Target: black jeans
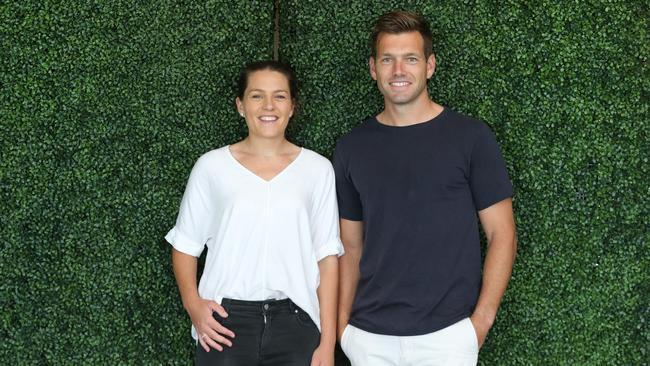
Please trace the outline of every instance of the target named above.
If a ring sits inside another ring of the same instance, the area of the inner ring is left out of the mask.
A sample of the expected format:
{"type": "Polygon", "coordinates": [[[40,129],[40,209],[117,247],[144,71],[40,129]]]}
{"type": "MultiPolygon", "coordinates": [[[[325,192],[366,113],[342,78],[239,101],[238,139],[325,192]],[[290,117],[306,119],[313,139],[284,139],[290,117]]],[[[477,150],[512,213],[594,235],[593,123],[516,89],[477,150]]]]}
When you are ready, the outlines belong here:
{"type": "Polygon", "coordinates": [[[290,300],[248,301],[223,299],[222,305],[228,313],[228,318],[222,318],[215,311],[213,315],[216,320],[235,333],[232,347],[224,346],[222,353],[215,349],[206,352],[201,345],[197,344],[196,365],[235,366],[309,366],[313,353],[320,341],[320,333],[317,327],[306,312],[301,309],[290,300]]]}

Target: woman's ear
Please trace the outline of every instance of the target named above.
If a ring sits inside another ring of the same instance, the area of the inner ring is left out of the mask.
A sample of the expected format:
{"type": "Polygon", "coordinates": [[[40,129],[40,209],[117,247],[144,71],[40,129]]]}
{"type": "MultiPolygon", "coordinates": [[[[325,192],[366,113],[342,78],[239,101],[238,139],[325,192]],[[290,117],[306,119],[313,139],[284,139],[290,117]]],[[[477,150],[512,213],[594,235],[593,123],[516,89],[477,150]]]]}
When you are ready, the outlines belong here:
{"type": "Polygon", "coordinates": [[[243,104],[238,96],[236,99],[236,106],[237,110],[240,115],[240,116],[245,117],[244,108],[243,109],[243,104]]]}

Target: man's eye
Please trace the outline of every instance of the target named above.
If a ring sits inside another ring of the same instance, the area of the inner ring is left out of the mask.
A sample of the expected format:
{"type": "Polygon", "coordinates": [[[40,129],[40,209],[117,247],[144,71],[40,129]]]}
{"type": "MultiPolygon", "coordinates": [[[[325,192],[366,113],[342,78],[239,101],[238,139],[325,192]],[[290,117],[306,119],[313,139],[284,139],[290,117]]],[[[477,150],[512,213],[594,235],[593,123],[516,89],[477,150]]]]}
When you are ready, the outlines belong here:
{"type": "Polygon", "coordinates": [[[408,60],[408,62],[412,63],[416,63],[418,61],[417,58],[414,57],[410,57],[406,60],[408,60]]]}
{"type": "Polygon", "coordinates": [[[381,62],[385,64],[387,63],[390,63],[391,61],[391,59],[389,58],[383,58],[382,57],[381,62]]]}
{"type": "Polygon", "coordinates": [[[251,99],[261,99],[262,97],[261,95],[257,94],[253,94],[252,96],[251,94],[251,99]]]}
{"type": "Polygon", "coordinates": [[[276,99],[278,99],[282,100],[286,99],[286,96],[284,95],[276,95],[276,99]]]}

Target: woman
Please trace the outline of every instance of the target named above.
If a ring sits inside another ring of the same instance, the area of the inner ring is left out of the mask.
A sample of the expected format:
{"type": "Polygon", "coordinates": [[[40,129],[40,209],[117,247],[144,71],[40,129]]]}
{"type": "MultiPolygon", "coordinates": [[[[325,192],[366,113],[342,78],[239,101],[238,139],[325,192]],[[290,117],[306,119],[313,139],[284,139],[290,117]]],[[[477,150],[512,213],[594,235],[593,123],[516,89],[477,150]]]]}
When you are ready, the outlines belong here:
{"type": "Polygon", "coordinates": [[[297,90],[295,76],[289,67],[273,60],[248,64],[242,71],[238,82],[237,110],[246,121],[249,135],[240,142],[208,152],[198,159],[191,173],[181,204],[176,225],[165,237],[173,246],[172,261],[183,304],[191,319],[193,337],[198,340],[196,362],[201,365],[333,365],[336,322],[338,256],[343,253],[338,230],[338,218],[333,170],[329,161],[316,153],[293,144],[285,138],[285,130],[296,105],[297,90]],[[198,289],[196,283],[197,258],[205,246],[209,247],[198,289]]]}

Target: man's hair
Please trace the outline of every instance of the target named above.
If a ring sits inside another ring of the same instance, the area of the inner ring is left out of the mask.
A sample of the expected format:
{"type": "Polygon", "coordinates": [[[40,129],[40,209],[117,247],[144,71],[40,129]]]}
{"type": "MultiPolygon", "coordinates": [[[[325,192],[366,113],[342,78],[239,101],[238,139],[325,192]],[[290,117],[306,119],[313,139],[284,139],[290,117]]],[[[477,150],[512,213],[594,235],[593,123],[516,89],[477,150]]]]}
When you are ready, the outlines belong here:
{"type": "Polygon", "coordinates": [[[288,81],[290,97],[296,104],[298,97],[298,86],[295,74],[292,68],[287,64],[277,61],[256,61],[246,65],[241,69],[237,85],[237,96],[241,99],[243,98],[245,91],[248,85],[248,81],[250,76],[253,72],[266,70],[278,72],[284,75],[288,81]]]}
{"type": "Polygon", "coordinates": [[[428,22],[420,15],[414,12],[398,10],[383,14],[376,21],[373,27],[370,39],[371,53],[371,57],[376,58],[377,54],[377,46],[380,34],[384,33],[391,34],[397,34],[409,32],[419,32],[424,40],[424,53],[427,58],[432,54],[432,41],[433,37],[428,22]]]}

